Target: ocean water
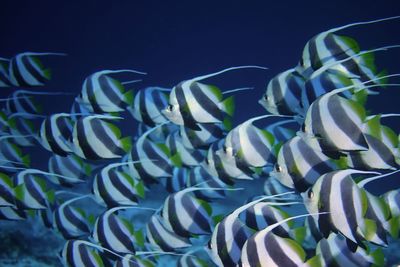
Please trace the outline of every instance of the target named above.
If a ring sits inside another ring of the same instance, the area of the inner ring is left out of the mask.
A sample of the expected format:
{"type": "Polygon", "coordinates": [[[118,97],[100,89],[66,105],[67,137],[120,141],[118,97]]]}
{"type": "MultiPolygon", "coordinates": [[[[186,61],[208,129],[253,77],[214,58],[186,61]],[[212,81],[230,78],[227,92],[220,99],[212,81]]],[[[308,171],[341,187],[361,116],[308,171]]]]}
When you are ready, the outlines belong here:
{"type": "MultiPolygon", "coordinates": [[[[238,1],[127,1],[21,1],[3,0],[0,6],[0,57],[10,58],[19,53],[29,51],[67,53],[65,57],[46,57],[41,61],[52,70],[52,78],[45,86],[31,89],[42,91],[59,91],[79,94],[84,78],[97,71],[107,69],[131,69],[146,72],[146,76],[123,74],[117,77],[123,80],[142,79],[140,83],[133,84],[128,88],[137,91],[148,86],[158,86],[170,88],[186,79],[214,72],[231,66],[248,65],[265,66],[268,70],[249,69],[232,72],[209,79],[209,83],[225,89],[244,87],[255,87],[252,91],[238,93],[235,97],[236,109],[233,124],[237,125],[249,118],[267,113],[257,102],[265,91],[268,81],[278,73],[295,66],[298,62],[305,43],[316,34],[328,29],[349,23],[400,15],[400,1],[393,1],[238,1]]],[[[0,221],[0,266],[63,266],[58,256],[65,241],[56,230],[44,227],[42,221],[33,219],[18,222],[0,221]]],[[[362,50],[400,44],[400,19],[376,24],[359,26],[344,30],[343,34],[357,40],[362,50]]],[[[400,87],[392,87],[368,100],[368,110],[374,113],[400,113],[400,87]]],[[[243,204],[250,195],[261,194],[259,181],[242,184],[246,189],[246,196],[232,195],[229,201],[218,201],[214,209],[226,213],[243,204]]],[[[46,115],[61,112],[69,112],[75,96],[42,96],[37,99],[42,103],[46,115]]],[[[386,69],[388,73],[400,73],[400,47],[376,53],[376,64],[381,69],[386,69]]],[[[36,147],[26,149],[31,158],[33,167],[45,170],[51,153],[36,147]]],[[[143,206],[158,208],[167,194],[160,186],[154,186],[146,194],[143,206]]],[[[369,190],[377,194],[400,188],[400,180],[394,175],[377,182],[369,190]]],[[[388,265],[400,264],[397,242],[393,242],[385,252],[388,265]]],[[[131,117],[118,125],[124,135],[135,135],[138,124],[131,117]]],[[[400,133],[399,118],[390,118],[386,121],[396,133],[400,133]]],[[[176,266],[176,257],[166,257],[160,260],[160,266],[176,266]]],[[[17,87],[0,88],[0,98],[8,97],[17,87]]],[[[138,225],[143,226],[148,215],[138,225]]],[[[88,203],[84,208],[92,210],[88,203]]]]}

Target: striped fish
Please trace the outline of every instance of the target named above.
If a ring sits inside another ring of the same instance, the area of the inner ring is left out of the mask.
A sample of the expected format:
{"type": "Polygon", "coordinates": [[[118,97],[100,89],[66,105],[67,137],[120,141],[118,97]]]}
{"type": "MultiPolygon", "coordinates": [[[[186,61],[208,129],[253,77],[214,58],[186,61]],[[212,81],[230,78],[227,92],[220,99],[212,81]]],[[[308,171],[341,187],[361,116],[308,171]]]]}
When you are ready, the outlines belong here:
{"type": "Polygon", "coordinates": [[[10,87],[11,85],[11,84],[8,72],[10,60],[5,58],[0,58],[0,87],[10,87]]]}
{"type": "Polygon", "coordinates": [[[167,138],[165,142],[170,151],[171,155],[178,155],[183,165],[187,167],[193,167],[198,165],[204,160],[206,152],[208,151],[204,150],[196,149],[191,149],[184,146],[179,131],[170,134],[167,138]]]}
{"type": "Polygon", "coordinates": [[[130,161],[140,161],[140,164],[130,164],[129,167],[133,175],[140,178],[146,183],[151,183],[158,182],[159,178],[166,177],[172,177],[173,169],[173,163],[180,161],[178,156],[171,157],[169,150],[165,144],[157,144],[151,141],[147,138],[150,133],[163,125],[161,124],[153,128],[152,128],[145,133],[136,141],[129,154],[128,159],[130,161]]]}
{"type": "Polygon", "coordinates": [[[84,81],[81,92],[78,98],[78,103],[91,111],[95,113],[102,113],[123,112],[133,101],[133,92],[129,91],[125,92],[124,86],[117,80],[108,76],[111,74],[126,72],[141,74],[146,74],[144,73],[132,70],[101,70],[87,77],[84,81]]]}
{"type": "Polygon", "coordinates": [[[159,249],[163,251],[172,251],[184,248],[191,247],[192,245],[189,239],[178,235],[169,229],[162,217],[158,214],[153,214],[146,226],[146,240],[155,248],[159,249]]]}
{"type": "Polygon", "coordinates": [[[94,115],[94,112],[91,111],[90,108],[87,107],[87,105],[79,104],[82,102],[79,97],[78,95],[77,97],[75,97],[70,111],[71,117],[73,121],[76,121],[80,118],[84,116],[94,115]]]}
{"type": "Polygon", "coordinates": [[[180,135],[182,139],[182,144],[186,147],[190,149],[208,149],[211,144],[218,141],[226,136],[226,132],[227,128],[224,124],[218,123],[213,124],[198,124],[200,130],[196,131],[186,127],[180,125],[180,135]]]}
{"type": "Polygon", "coordinates": [[[180,191],[181,190],[185,188],[186,188],[187,180],[191,169],[184,167],[179,168],[175,167],[173,170],[173,176],[162,180],[162,183],[167,191],[171,193],[180,191]]]}
{"type": "Polygon", "coordinates": [[[27,217],[27,213],[23,210],[10,207],[0,207],[0,220],[7,220],[16,221],[25,220],[27,217]]]}
{"type": "Polygon", "coordinates": [[[148,139],[156,143],[165,143],[166,138],[172,133],[178,130],[179,128],[178,126],[171,123],[162,124],[158,124],[160,125],[154,127],[150,127],[146,125],[143,123],[139,123],[136,134],[135,139],[136,140],[142,136],[145,133],[151,129],[154,128],[148,135],[148,139]]]}
{"type": "Polygon", "coordinates": [[[313,102],[307,112],[304,124],[304,134],[299,133],[312,147],[324,151],[343,151],[368,150],[368,145],[365,139],[363,132],[365,117],[365,111],[363,106],[354,101],[341,97],[336,94],[343,89],[338,89],[323,95],[313,102]]]}
{"type": "Polygon", "coordinates": [[[351,243],[351,241],[359,246],[364,247],[362,241],[367,240],[375,243],[379,245],[386,245],[378,239],[370,240],[376,236],[377,222],[370,219],[366,218],[366,214],[368,206],[368,201],[366,192],[358,187],[351,177],[351,174],[363,173],[360,171],[348,169],[346,170],[335,171],[322,175],[308,191],[302,194],[305,206],[310,213],[317,212],[329,212],[329,215],[317,216],[313,216],[322,235],[327,238],[331,232],[341,232],[351,243]]]}
{"type": "Polygon", "coordinates": [[[217,177],[226,184],[232,185],[234,183],[232,179],[241,179],[252,180],[254,172],[245,166],[237,166],[237,161],[233,159],[234,160],[228,161],[223,161],[221,155],[223,152],[222,144],[223,140],[212,145],[209,149],[206,157],[201,166],[213,177],[217,177]]]}
{"type": "Polygon", "coordinates": [[[304,115],[305,111],[302,105],[301,98],[302,93],[305,89],[305,80],[295,69],[290,69],[278,74],[270,80],[267,86],[266,92],[258,102],[261,105],[266,109],[269,113],[277,115],[304,115]]]}
{"type": "Polygon", "coordinates": [[[13,177],[13,185],[15,194],[15,198],[16,204],[19,209],[45,209],[49,207],[51,203],[54,199],[54,191],[49,189],[44,179],[38,175],[32,172],[30,168],[16,173],[13,177]]]}
{"type": "Polygon", "coordinates": [[[388,205],[392,217],[396,217],[400,216],[400,190],[398,189],[394,190],[391,190],[387,192],[382,196],[384,200],[388,205]]]}
{"type": "Polygon", "coordinates": [[[144,187],[142,182],[136,179],[126,172],[119,171],[115,168],[126,165],[139,163],[138,162],[131,162],[115,163],[109,164],[100,171],[94,178],[92,189],[95,197],[98,202],[109,207],[122,206],[131,206],[137,204],[139,197],[144,198],[144,187]]]}
{"type": "Polygon", "coordinates": [[[379,123],[381,116],[377,115],[368,118],[367,122],[365,124],[364,133],[369,149],[365,151],[352,151],[347,154],[347,163],[350,168],[354,168],[362,170],[383,169],[394,169],[399,168],[396,159],[398,152],[398,140],[397,136],[392,129],[379,123]]]}
{"type": "Polygon", "coordinates": [[[86,215],[84,210],[71,204],[87,196],[82,196],[67,200],[60,205],[55,208],[53,215],[53,220],[56,227],[65,239],[75,239],[88,236],[91,231],[90,220],[88,215],[86,215]]]}
{"type": "MultiPolygon", "coordinates": [[[[273,204],[260,202],[248,208],[242,213],[240,217],[247,226],[255,230],[259,231],[267,227],[285,219],[290,217],[288,213],[274,205],[289,205],[294,202],[283,203],[279,203],[273,204]]],[[[293,221],[289,221],[278,226],[272,230],[273,233],[281,237],[290,238],[295,240],[301,244],[304,239],[306,231],[306,227],[295,227],[295,226],[293,221]]]]}
{"type": "MultiPolygon", "coordinates": [[[[162,216],[167,226],[179,236],[188,237],[195,235],[206,235],[211,233],[211,228],[212,218],[211,220],[212,210],[210,204],[207,202],[194,197],[191,192],[201,190],[208,190],[207,187],[202,188],[190,187],[169,195],[165,200],[162,210],[162,216]]],[[[212,188],[208,189],[212,191],[212,188]]]]}
{"type": "Polygon", "coordinates": [[[12,137],[14,143],[20,146],[35,146],[38,142],[38,137],[37,135],[40,124],[38,124],[38,121],[34,120],[36,118],[25,118],[18,116],[14,116],[16,117],[9,118],[8,123],[9,121],[10,136],[4,136],[0,137],[1,138],[7,138],[12,137]]]}
{"type": "MultiPolygon", "coordinates": [[[[218,188],[227,188],[228,184],[224,183],[222,180],[215,176],[211,176],[202,166],[197,166],[190,169],[188,175],[187,182],[187,186],[190,187],[194,186],[201,183],[203,187],[218,188]]],[[[226,197],[225,190],[200,190],[198,191],[193,191],[193,194],[198,198],[203,199],[207,201],[215,199],[222,199],[226,197]]]]}
{"type": "Polygon", "coordinates": [[[306,191],[309,187],[313,185],[320,176],[326,173],[336,170],[338,167],[335,162],[321,152],[312,148],[312,147],[307,144],[305,140],[298,136],[296,136],[283,144],[279,151],[274,169],[270,172],[270,176],[276,178],[281,183],[287,187],[296,189],[297,191],[302,192],[306,191]]]}
{"type": "Polygon", "coordinates": [[[126,254],[123,258],[116,261],[114,263],[113,267],[156,267],[156,264],[152,261],[148,259],[143,259],[136,257],[132,255],[126,254]]]}
{"type": "Polygon", "coordinates": [[[254,231],[243,223],[239,218],[239,214],[257,203],[266,199],[274,197],[275,196],[268,196],[256,200],[246,204],[238,208],[228,215],[220,222],[215,227],[213,231],[209,245],[209,253],[211,258],[216,265],[226,267],[233,266],[237,266],[240,259],[242,248],[247,239],[251,236],[254,231]]]}
{"type": "Polygon", "coordinates": [[[138,91],[134,99],[133,106],[128,108],[133,117],[138,121],[150,127],[153,127],[157,124],[161,124],[167,122],[168,120],[161,111],[166,106],[168,105],[168,93],[172,90],[168,89],[159,87],[148,87],[138,91]]]}
{"type": "Polygon", "coordinates": [[[42,146],[49,151],[61,156],[66,156],[70,153],[72,153],[71,144],[70,140],[72,135],[73,126],[73,122],[71,121],[70,114],[64,113],[57,113],[51,115],[42,122],[39,134],[42,146]]]}
{"type": "Polygon", "coordinates": [[[73,154],[69,155],[64,157],[58,155],[54,155],[49,159],[48,164],[48,168],[49,172],[55,174],[69,177],[76,178],[76,181],[67,180],[60,178],[55,177],[52,180],[54,183],[69,187],[77,183],[81,183],[86,181],[90,177],[92,166],[86,163],[80,158],[73,154]]]}
{"type": "Polygon", "coordinates": [[[306,214],[287,218],[271,225],[253,234],[244,244],[241,253],[239,266],[258,266],[262,267],[285,266],[322,266],[318,255],[306,261],[306,254],[303,248],[295,241],[289,238],[283,238],[273,233],[273,230],[277,227],[291,220],[312,215],[310,214],[306,214]]]}
{"type": "Polygon", "coordinates": [[[7,136],[0,136],[1,145],[0,146],[0,169],[3,170],[8,173],[15,172],[15,170],[6,167],[29,167],[30,165],[30,156],[29,154],[25,154],[18,145],[11,141],[12,136],[9,137],[11,138],[3,138],[7,136]]]}
{"type": "Polygon", "coordinates": [[[120,130],[115,125],[105,120],[110,120],[121,119],[117,117],[102,115],[93,115],[80,118],[75,124],[73,130],[73,141],[72,150],[80,157],[85,159],[96,160],[103,159],[120,158],[130,149],[131,143],[130,137],[121,138],[120,130]]]}
{"type": "MultiPolygon", "coordinates": [[[[353,23],[331,29],[318,34],[308,41],[305,46],[299,63],[296,69],[305,76],[308,76],[312,72],[319,69],[323,66],[336,61],[344,59],[359,52],[358,44],[351,38],[335,34],[336,32],[355,26],[360,25],[371,24],[383,21],[398,19],[400,16],[397,16],[380,19],[353,23]]],[[[355,64],[351,62],[348,62],[348,69],[354,68],[360,64],[355,64]]]]}
{"type": "MultiPolygon", "coordinates": [[[[264,194],[268,196],[273,195],[284,193],[291,191],[292,189],[289,187],[284,186],[278,179],[272,176],[269,176],[265,181],[263,187],[264,194]]],[[[287,199],[294,200],[298,197],[295,196],[291,197],[292,196],[288,196],[284,198],[287,199]]],[[[279,200],[276,201],[279,202],[279,200]]]]}
{"type": "Polygon", "coordinates": [[[320,255],[321,262],[323,266],[340,266],[357,267],[380,266],[384,266],[384,256],[381,250],[377,249],[373,251],[368,251],[360,247],[357,247],[357,250],[353,252],[348,247],[345,238],[337,234],[331,233],[328,238],[320,240],[316,248],[316,254],[320,255]]]}
{"type": "Polygon", "coordinates": [[[258,66],[242,66],[229,68],[213,73],[197,77],[184,81],[173,87],[173,88],[169,96],[169,105],[161,111],[169,120],[178,125],[184,125],[184,126],[194,130],[201,130],[197,123],[221,123],[229,116],[233,116],[234,109],[233,96],[223,100],[223,94],[217,87],[200,83],[203,80],[223,73],[232,70],[247,68],[257,68],[266,69],[258,66]]]}
{"type": "Polygon", "coordinates": [[[9,66],[9,74],[10,80],[13,86],[23,87],[32,86],[42,86],[51,78],[51,74],[50,69],[45,69],[39,59],[39,57],[44,56],[52,55],[59,56],[64,56],[67,54],[59,53],[43,53],[29,52],[25,52],[15,55],[11,60],[9,66]]]}
{"type": "Polygon", "coordinates": [[[95,241],[100,244],[104,247],[113,251],[119,254],[135,254],[136,250],[135,248],[144,246],[144,238],[141,231],[135,231],[132,223],[126,219],[122,217],[115,214],[115,212],[122,209],[126,209],[135,208],[140,209],[140,207],[115,207],[108,210],[101,214],[97,219],[94,227],[92,236],[95,241]]]}
{"type": "Polygon", "coordinates": [[[110,262],[106,259],[104,255],[99,253],[99,252],[88,245],[89,242],[81,240],[68,240],[65,244],[60,254],[62,262],[65,266],[74,267],[81,267],[85,266],[96,267],[111,267],[110,262]]]}
{"type": "Polygon", "coordinates": [[[8,175],[4,173],[0,173],[0,207],[15,207],[15,195],[14,190],[13,181],[8,175]]]}
{"type": "Polygon", "coordinates": [[[231,162],[235,160],[248,167],[264,167],[272,164],[275,160],[273,149],[275,141],[272,134],[264,130],[258,128],[253,125],[255,121],[270,117],[275,115],[265,115],[252,118],[240,124],[228,133],[224,140],[223,151],[220,155],[223,161],[231,162]]]}
{"type": "MultiPolygon", "coordinates": [[[[31,91],[25,90],[16,90],[7,98],[5,110],[8,115],[15,113],[21,113],[38,114],[42,112],[42,108],[39,104],[38,105],[33,97],[33,96],[38,94],[36,93],[31,91]]],[[[46,92],[42,92],[40,93],[44,93],[46,92]]]]}

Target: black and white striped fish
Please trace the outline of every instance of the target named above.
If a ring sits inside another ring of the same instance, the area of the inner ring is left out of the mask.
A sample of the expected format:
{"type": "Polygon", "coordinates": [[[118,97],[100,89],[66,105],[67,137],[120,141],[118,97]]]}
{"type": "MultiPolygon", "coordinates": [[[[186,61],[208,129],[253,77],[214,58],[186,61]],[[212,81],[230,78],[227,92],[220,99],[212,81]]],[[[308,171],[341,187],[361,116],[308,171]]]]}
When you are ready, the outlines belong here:
{"type": "MultiPolygon", "coordinates": [[[[337,35],[336,32],[359,25],[371,24],[383,21],[391,20],[400,18],[400,16],[395,16],[386,18],[368,21],[353,23],[327,30],[318,34],[308,41],[305,46],[299,63],[296,69],[305,76],[307,76],[312,72],[330,63],[344,59],[359,52],[359,48],[357,42],[348,37],[337,35]]],[[[355,64],[351,62],[348,62],[348,68],[351,69],[363,64],[363,62],[358,62],[355,64]]]]}
{"type": "Polygon", "coordinates": [[[151,183],[158,182],[158,179],[164,177],[172,177],[173,173],[173,164],[179,162],[179,155],[171,156],[168,147],[164,144],[156,143],[149,140],[148,135],[152,132],[158,128],[162,126],[162,124],[152,128],[143,134],[139,138],[135,143],[130,152],[128,156],[128,161],[141,161],[137,164],[129,164],[129,168],[135,177],[139,177],[141,179],[146,183],[151,183]]]}
{"type": "Polygon", "coordinates": [[[238,265],[240,259],[242,248],[248,238],[252,235],[254,231],[243,223],[239,218],[239,214],[259,202],[266,199],[274,197],[275,196],[268,196],[248,203],[238,208],[228,215],[220,222],[215,227],[213,231],[209,245],[209,253],[211,258],[216,265],[226,267],[238,265]]]}
{"type": "MultiPolygon", "coordinates": [[[[243,222],[249,227],[255,230],[259,231],[273,224],[290,217],[289,213],[275,205],[289,205],[295,202],[282,203],[278,203],[274,204],[260,202],[246,209],[241,215],[243,222]]],[[[289,221],[278,226],[272,230],[273,233],[281,237],[285,237],[290,238],[295,240],[301,244],[304,239],[306,231],[305,227],[295,227],[295,226],[293,221],[289,221]]]]}
{"type": "Polygon", "coordinates": [[[211,144],[220,140],[226,136],[227,129],[225,125],[220,123],[213,124],[198,124],[200,130],[193,130],[184,126],[180,126],[180,135],[182,139],[182,144],[186,147],[190,149],[208,149],[211,144]]]}
{"type": "Polygon", "coordinates": [[[150,127],[146,125],[143,123],[139,123],[136,134],[135,139],[135,140],[139,139],[142,135],[153,128],[155,128],[148,134],[148,138],[152,141],[156,143],[165,143],[166,138],[172,133],[178,130],[179,128],[180,127],[172,123],[160,124],[154,127],[150,127]]]}
{"type": "Polygon", "coordinates": [[[14,143],[20,146],[26,147],[27,146],[35,146],[38,142],[38,138],[37,134],[40,128],[39,121],[34,119],[39,119],[34,117],[30,118],[25,118],[21,116],[14,116],[8,119],[10,135],[8,136],[4,136],[0,137],[5,139],[11,137],[14,143]]]}
{"type": "Polygon", "coordinates": [[[129,137],[121,138],[120,130],[115,125],[105,120],[115,120],[121,118],[104,115],[92,115],[90,116],[83,117],[76,121],[73,130],[73,142],[72,149],[75,154],[82,158],[93,160],[117,158],[121,158],[131,148],[131,138],[129,137]]]}
{"type": "Polygon", "coordinates": [[[387,192],[382,196],[384,200],[388,205],[392,217],[399,217],[400,215],[400,190],[398,189],[394,189],[396,190],[391,190],[387,192]]]}
{"type": "Polygon", "coordinates": [[[171,193],[177,192],[185,188],[186,188],[189,173],[191,169],[184,167],[175,167],[173,170],[173,175],[174,176],[163,179],[162,182],[166,190],[171,193]]]}
{"type": "Polygon", "coordinates": [[[23,210],[17,208],[7,207],[0,207],[0,220],[4,220],[17,221],[26,220],[27,216],[27,212],[23,210]]]}
{"type": "Polygon", "coordinates": [[[138,91],[134,99],[133,106],[128,108],[134,118],[138,121],[150,127],[153,127],[157,124],[161,124],[169,121],[161,111],[163,109],[168,105],[168,93],[172,90],[167,88],[155,87],[148,87],[138,91]]]}
{"type": "Polygon", "coordinates": [[[337,95],[337,93],[346,89],[342,88],[330,92],[323,95],[313,102],[307,112],[304,124],[304,133],[298,132],[313,148],[325,151],[343,151],[368,150],[368,145],[363,134],[364,122],[366,117],[364,107],[356,102],[337,95]]]}
{"type": "Polygon", "coordinates": [[[47,81],[51,79],[51,73],[50,69],[45,69],[39,59],[39,57],[52,55],[59,56],[64,56],[67,54],[59,53],[43,53],[29,52],[25,52],[15,55],[11,60],[9,66],[9,74],[10,80],[13,86],[23,87],[30,86],[42,86],[47,81]]]}
{"type": "Polygon", "coordinates": [[[144,238],[142,232],[139,230],[136,232],[132,223],[126,219],[114,213],[122,209],[136,208],[140,209],[140,207],[115,207],[108,210],[101,214],[97,219],[94,227],[92,236],[94,240],[102,246],[115,252],[119,254],[135,254],[136,248],[144,246],[144,238]]]}
{"type": "Polygon", "coordinates": [[[39,134],[42,146],[46,149],[52,152],[61,156],[66,156],[72,152],[71,145],[71,139],[73,127],[73,122],[71,121],[70,114],[64,113],[57,113],[51,115],[42,122],[39,134]]]}
{"type": "Polygon", "coordinates": [[[144,187],[142,182],[133,177],[128,173],[117,170],[118,167],[130,164],[135,164],[139,162],[125,162],[121,163],[115,163],[109,164],[100,170],[101,171],[94,177],[92,189],[95,197],[98,202],[109,207],[122,206],[129,206],[136,205],[140,197],[144,198],[144,187]]]}
{"type": "Polygon", "coordinates": [[[71,186],[76,183],[82,183],[86,181],[89,177],[91,173],[92,167],[87,163],[77,156],[73,154],[63,157],[58,155],[54,155],[49,159],[48,164],[48,168],[49,172],[55,174],[69,177],[76,178],[76,181],[67,180],[60,178],[55,177],[52,181],[54,183],[59,184],[63,186],[71,186]]]}
{"type": "Polygon", "coordinates": [[[284,185],[290,188],[294,188],[300,192],[306,191],[309,187],[313,185],[320,176],[326,173],[336,170],[338,167],[334,161],[321,152],[311,147],[299,136],[295,136],[281,146],[277,157],[277,161],[275,165],[274,170],[270,172],[270,176],[275,178],[284,185]]]}
{"type": "Polygon", "coordinates": [[[164,221],[162,217],[158,214],[153,214],[146,226],[146,240],[154,247],[159,249],[163,251],[172,251],[183,248],[191,247],[192,245],[189,238],[183,237],[176,234],[175,232],[171,231],[164,221]]]}
{"type": "Polygon", "coordinates": [[[10,79],[8,69],[9,71],[9,64],[10,60],[5,58],[0,58],[0,87],[10,87],[11,85],[10,79]]]}
{"type": "Polygon", "coordinates": [[[169,228],[180,236],[187,237],[195,235],[206,235],[211,233],[211,226],[212,220],[211,218],[212,212],[210,204],[206,201],[195,198],[191,192],[199,190],[208,190],[207,187],[202,188],[190,187],[171,194],[165,199],[162,211],[162,217],[169,228]]]}
{"type": "Polygon", "coordinates": [[[114,263],[113,267],[156,267],[156,264],[152,261],[149,259],[136,257],[133,255],[127,254],[121,259],[116,260],[114,263]]]}
{"type": "Polygon", "coordinates": [[[86,237],[90,234],[91,230],[90,219],[83,209],[73,205],[72,203],[77,201],[87,196],[82,196],[67,200],[55,208],[53,215],[53,221],[55,226],[65,239],[74,239],[86,237]]]}
{"type": "Polygon", "coordinates": [[[351,177],[352,174],[362,173],[363,172],[351,169],[335,171],[322,175],[308,191],[302,194],[305,206],[310,213],[321,212],[329,212],[329,214],[320,216],[313,216],[322,235],[327,238],[331,232],[340,232],[349,240],[358,245],[363,247],[363,240],[374,242],[379,245],[386,245],[376,238],[377,222],[370,219],[366,218],[368,203],[366,192],[358,187],[351,177]]]}
{"type": "Polygon", "coordinates": [[[331,233],[327,238],[319,241],[316,248],[316,254],[320,255],[320,259],[323,266],[340,266],[357,267],[380,266],[384,266],[384,256],[381,250],[377,249],[373,251],[364,249],[359,246],[354,252],[349,249],[345,238],[339,234],[331,233]]]}
{"type": "Polygon", "coordinates": [[[196,149],[191,149],[184,146],[179,131],[170,134],[167,138],[165,142],[170,151],[171,156],[172,155],[177,155],[181,161],[183,165],[189,167],[193,167],[198,165],[204,160],[206,152],[208,151],[204,150],[196,149]]]}
{"type": "Polygon", "coordinates": [[[223,161],[230,162],[236,161],[248,167],[264,167],[268,165],[272,165],[275,160],[275,156],[273,151],[275,140],[272,134],[253,125],[255,121],[270,117],[275,115],[265,115],[252,118],[240,124],[230,131],[225,138],[223,149],[223,153],[219,154],[223,161]]]}
{"type": "Polygon", "coordinates": [[[398,147],[398,140],[397,136],[392,129],[380,123],[380,115],[376,115],[368,118],[363,131],[369,148],[365,151],[350,151],[347,155],[347,163],[350,168],[354,168],[362,170],[383,169],[394,169],[398,168],[397,159],[399,154],[398,147]]]}
{"type": "Polygon", "coordinates": [[[15,207],[15,195],[13,181],[8,175],[4,173],[0,173],[0,207],[15,207]]]}
{"type": "Polygon", "coordinates": [[[18,145],[11,141],[14,136],[8,136],[11,138],[1,138],[7,136],[0,136],[1,145],[0,145],[0,169],[7,173],[11,173],[16,171],[15,169],[7,168],[8,167],[29,167],[30,163],[30,155],[23,152],[23,151],[18,145]],[[2,165],[4,168],[1,167],[2,165]]]}
{"type": "Polygon", "coordinates": [[[261,105],[266,109],[269,113],[277,115],[304,115],[305,111],[302,105],[301,99],[302,93],[305,89],[305,79],[297,72],[293,68],[278,74],[270,80],[267,86],[266,92],[258,102],[261,105]]]}
{"type": "Polygon", "coordinates": [[[79,240],[68,240],[65,244],[60,254],[62,262],[65,266],[74,267],[92,266],[101,267],[111,267],[111,264],[105,256],[96,250],[92,248],[94,246],[89,246],[87,241],[79,240]]]}
{"type": "MultiPolygon", "coordinates": [[[[218,188],[227,188],[228,184],[224,183],[222,180],[215,176],[210,175],[202,166],[197,166],[190,169],[188,175],[187,182],[187,186],[194,186],[201,183],[203,187],[218,188]]],[[[198,198],[203,199],[207,201],[215,199],[221,199],[226,197],[225,190],[200,190],[198,191],[193,191],[193,194],[198,198]]]]}
{"type": "Polygon", "coordinates": [[[124,111],[133,101],[133,92],[129,91],[125,92],[124,86],[117,80],[108,76],[111,74],[126,72],[141,74],[146,74],[144,73],[132,70],[102,70],[88,76],[84,81],[81,92],[77,100],[80,105],[82,105],[90,111],[96,113],[111,113],[124,111]]]}
{"type": "Polygon", "coordinates": [[[244,243],[241,253],[239,266],[243,267],[252,266],[268,267],[289,266],[321,266],[318,255],[306,260],[306,253],[299,243],[289,238],[281,237],[273,233],[273,229],[293,219],[312,215],[310,214],[306,214],[287,218],[271,225],[255,233],[244,243]]]}
{"type": "Polygon", "coordinates": [[[184,126],[194,130],[201,130],[197,123],[222,123],[228,116],[232,116],[234,111],[234,106],[233,97],[230,97],[223,100],[223,96],[221,92],[217,87],[200,83],[199,81],[218,75],[231,70],[246,68],[259,68],[264,69],[266,68],[255,66],[242,66],[240,67],[232,67],[213,73],[196,77],[192,79],[184,81],[173,87],[173,88],[169,96],[169,105],[162,112],[169,120],[178,125],[184,125],[184,126]]]}

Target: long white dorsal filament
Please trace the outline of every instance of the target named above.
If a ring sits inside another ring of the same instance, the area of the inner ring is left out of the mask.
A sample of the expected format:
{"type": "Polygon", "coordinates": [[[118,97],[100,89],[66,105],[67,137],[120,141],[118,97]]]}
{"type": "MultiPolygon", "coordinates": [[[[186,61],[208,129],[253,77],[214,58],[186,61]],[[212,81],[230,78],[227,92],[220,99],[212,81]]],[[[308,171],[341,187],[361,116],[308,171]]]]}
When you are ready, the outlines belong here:
{"type": "Polygon", "coordinates": [[[212,77],[216,76],[229,71],[241,69],[246,69],[250,68],[261,69],[265,70],[269,68],[253,65],[248,65],[246,66],[240,66],[227,68],[220,71],[205,75],[196,77],[190,80],[193,81],[199,81],[212,77]]]}

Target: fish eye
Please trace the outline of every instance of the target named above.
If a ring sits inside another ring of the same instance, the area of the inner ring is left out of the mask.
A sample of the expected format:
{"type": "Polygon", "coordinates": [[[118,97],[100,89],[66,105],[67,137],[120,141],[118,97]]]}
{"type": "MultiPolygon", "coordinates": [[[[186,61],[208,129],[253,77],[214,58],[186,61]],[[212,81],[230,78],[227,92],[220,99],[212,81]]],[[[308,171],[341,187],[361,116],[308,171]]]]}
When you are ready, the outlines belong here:
{"type": "Polygon", "coordinates": [[[276,172],[282,172],[283,169],[282,168],[277,162],[275,165],[275,168],[276,172]]]}
{"type": "Polygon", "coordinates": [[[312,189],[310,189],[307,194],[308,195],[308,199],[309,197],[310,199],[314,197],[314,193],[313,193],[312,189]]]}
{"type": "Polygon", "coordinates": [[[205,159],[206,164],[209,165],[209,160],[207,156],[205,159]]]}
{"type": "Polygon", "coordinates": [[[269,98],[267,94],[267,92],[264,96],[264,98],[267,102],[269,98]]]}
{"type": "Polygon", "coordinates": [[[304,132],[305,132],[305,124],[304,122],[301,126],[301,131],[304,132]]]}
{"type": "Polygon", "coordinates": [[[173,105],[169,104],[167,107],[167,110],[171,112],[173,111],[173,105]]]}

